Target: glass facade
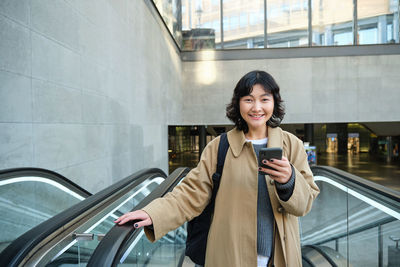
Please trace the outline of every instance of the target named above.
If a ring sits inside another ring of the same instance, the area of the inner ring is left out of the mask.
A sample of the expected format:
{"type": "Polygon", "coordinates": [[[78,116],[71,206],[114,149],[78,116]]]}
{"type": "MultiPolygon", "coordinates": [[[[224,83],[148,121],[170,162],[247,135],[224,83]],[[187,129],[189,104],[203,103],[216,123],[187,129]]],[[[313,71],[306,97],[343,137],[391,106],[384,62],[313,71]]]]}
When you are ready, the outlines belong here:
{"type": "Polygon", "coordinates": [[[308,0],[286,1],[288,0],[270,0],[266,2],[267,4],[267,37],[268,47],[289,47],[308,46],[308,0]]]}
{"type": "Polygon", "coordinates": [[[236,1],[230,0],[223,0],[223,31],[224,49],[253,48],[264,48],[264,1],[262,0],[236,1]]]}
{"type": "Polygon", "coordinates": [[[161,16],[168,29],[174,38],[177,43],[182,43],[182,9],[181,0],[152,0],[161,16]]]}
{"type": "Polygon", "coordinates": [[[168,28],[181,50],[188,51],[211,49],[242,49],[286,47],[333,46],[399,43],[399,0],[260,0],[152,0],[168,28]]]}
{"type": "Polygon", "coordinates": [[[219,48],[221,44],[220,1],[218,0],[181,0],[182,20],[182,42],[177,41],[179,45],[181,42],[181,49],[187,51],[194,50],[219,48]]]}
{"type": "Polygon", "coordinates": [[[358,7],[357,11],[358,15],[358,44],[374,44],[395,43],[399,43],[398,28],[399,22],[398,13],[399,15],[398,8],[399,5],[398,0],[358,0],[358,7]]]}
{"type": "Polygon", "coordinates": [[[342,0],[338,1],[320,0],[312,0],[312,46],[324,46],[347,45],[353,45],[353,0],[342,0]]]}

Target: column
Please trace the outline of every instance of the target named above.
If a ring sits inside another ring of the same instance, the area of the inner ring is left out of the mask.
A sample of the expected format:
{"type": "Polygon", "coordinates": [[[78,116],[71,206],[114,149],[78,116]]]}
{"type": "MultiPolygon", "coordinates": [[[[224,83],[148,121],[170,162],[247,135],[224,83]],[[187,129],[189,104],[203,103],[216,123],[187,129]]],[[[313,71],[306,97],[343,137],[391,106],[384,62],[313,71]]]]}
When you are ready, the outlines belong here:
{"type": "Polygon", "coordinates": [[[387,162],[391,162],[393,157],[393,143],[392,138],[393,137],[389,136],[387,138],[386,136],[387,142],[387,156],[386,160],[387,162]]]}
{"type": "Polygon", "coordinates": [[[205,126],[200,126],[198,127],[199,129],[199,159],[200,159],[202,152],[204,149],[206,145],[206,130],[205,126]]]}
{"type": "Polygon", "coordinates": [[[382,15],[378,17],[378,27],[377,25],[378,31],[378,44],[382,44],[387,43],[387,24],[386,15],[382,15]]]}
{"type": "Polygon", "coordinates": [[[339,123],[341,124],[337,124],[338,136],[338,154],[346,154],[347,152],[348,136],[347,123],[339,123]]]}
{"type": "Polygon", "coordinates": [[[305,142],[309,142],[310,145],[314,145],[314,125],[312,124],[304,124],[304,140],[305,142]]]}

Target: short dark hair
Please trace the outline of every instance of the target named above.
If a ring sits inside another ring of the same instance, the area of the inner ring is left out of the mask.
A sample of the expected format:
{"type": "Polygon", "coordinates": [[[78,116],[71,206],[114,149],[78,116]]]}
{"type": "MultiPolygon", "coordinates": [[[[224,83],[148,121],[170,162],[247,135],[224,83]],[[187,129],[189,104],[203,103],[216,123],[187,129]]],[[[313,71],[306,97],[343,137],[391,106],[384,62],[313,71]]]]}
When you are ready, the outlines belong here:
{"type": "Polygon", "coordinates": [[[227,105],[226,111],[226,115],[235,125],[238,129],[243,131],[246,133],[248,132],[248,128],[247,124],[241,116],[240,113],[240,107],[239,102],[241,98],[248,95],[252,92],[254,85],[258,84],[263,86],[264,90],[272,94],[274,99],[274,108],[272,117],[267,121],[267,125],[271,127],[278,127],[283,119],[285,112],[283,102],[280,95],[280,89],[278,85],[274,79],[271,75],[264,71],[255,70],[248,73],[241,78],[238,82],[234,90],[232,99],[230,104],[227,105]]]}

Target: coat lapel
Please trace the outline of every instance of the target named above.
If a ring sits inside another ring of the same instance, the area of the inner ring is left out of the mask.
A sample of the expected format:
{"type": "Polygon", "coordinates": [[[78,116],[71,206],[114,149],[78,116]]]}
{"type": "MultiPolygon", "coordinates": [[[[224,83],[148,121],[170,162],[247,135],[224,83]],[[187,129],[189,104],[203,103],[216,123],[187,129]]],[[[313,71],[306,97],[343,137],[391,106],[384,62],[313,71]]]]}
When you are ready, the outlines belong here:
{"type": "Polygon", "coordinates": [[[268,127],[268,140],[267,147],[279,147],[283,148],[283,143],[282,132],[281,128],[278,127],[274,128],[268,127]]]}
{"type": "Polygon", "coordinates": [[[230,146],[231,149],[235,158],[239,157],[240,153],[241,153],[246,142],[246,140],[243,131],[239,130],[236,128],[227,133],[227,135],[230,146]]]}

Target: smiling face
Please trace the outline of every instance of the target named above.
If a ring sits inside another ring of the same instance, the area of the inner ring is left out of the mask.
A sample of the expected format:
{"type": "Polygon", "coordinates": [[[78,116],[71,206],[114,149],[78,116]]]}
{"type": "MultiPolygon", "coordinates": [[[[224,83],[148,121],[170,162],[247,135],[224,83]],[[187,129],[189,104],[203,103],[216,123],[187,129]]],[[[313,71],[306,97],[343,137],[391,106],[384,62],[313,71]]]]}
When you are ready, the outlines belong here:
{"type": "Polygon", "coordinates": [[[258,132],[262,131],[266,132],[267,126],[267,122],[271,117],[273,113],[274,109],[274,100],[273,95],[269,92],[265,90],[263,86],[259,84],[255,84],[252,89],[249,95],[241,97],[239,103],[241,116],[246,122],[250,132],[258,132]]]}

